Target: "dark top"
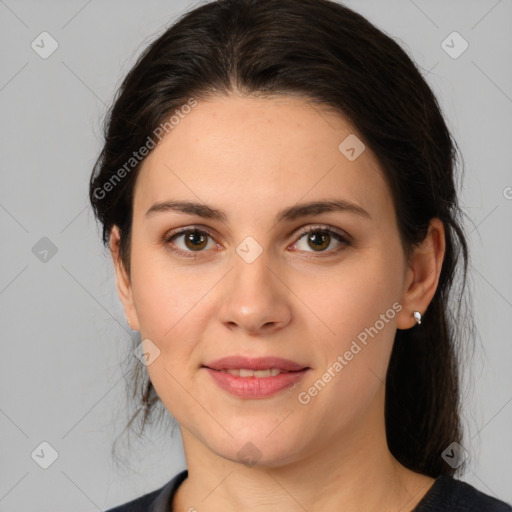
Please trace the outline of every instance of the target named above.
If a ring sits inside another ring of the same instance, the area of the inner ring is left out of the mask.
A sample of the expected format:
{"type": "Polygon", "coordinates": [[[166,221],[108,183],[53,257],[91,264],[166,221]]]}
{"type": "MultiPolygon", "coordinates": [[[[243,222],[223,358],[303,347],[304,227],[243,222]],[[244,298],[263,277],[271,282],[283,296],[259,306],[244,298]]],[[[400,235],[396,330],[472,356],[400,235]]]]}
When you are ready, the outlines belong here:
{"type": "MultiPolygon", "coordinates": [[[[506,503],[481,492],[472,486],[466,483],[446,475],[438,477],[430,489],[412,512],[512,512],[512,507],[506,503]]],[[[171,505],[174,495],[178,487],[188,476],[188,470],[184,470],[175,476],[161,488],[144,495],[134,500],[108,510],[105,512],[172,512],[171,505]]]]}

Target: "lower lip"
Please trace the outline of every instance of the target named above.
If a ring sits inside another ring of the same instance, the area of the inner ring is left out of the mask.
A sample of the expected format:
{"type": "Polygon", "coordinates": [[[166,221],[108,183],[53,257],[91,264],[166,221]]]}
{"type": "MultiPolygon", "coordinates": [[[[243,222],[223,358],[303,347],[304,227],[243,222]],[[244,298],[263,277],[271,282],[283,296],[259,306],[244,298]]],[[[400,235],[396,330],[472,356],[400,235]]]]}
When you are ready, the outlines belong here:
{"type": "Polygon", "coordinates": [[[263,398],[271,396],[299,382],[309,369],[304,369],[300,371],[282,373],[276,376],[264,377],[239,377],[226,372],[223,372],[204,367],[220,387],[234,395],[243,398],[263,398]]]}

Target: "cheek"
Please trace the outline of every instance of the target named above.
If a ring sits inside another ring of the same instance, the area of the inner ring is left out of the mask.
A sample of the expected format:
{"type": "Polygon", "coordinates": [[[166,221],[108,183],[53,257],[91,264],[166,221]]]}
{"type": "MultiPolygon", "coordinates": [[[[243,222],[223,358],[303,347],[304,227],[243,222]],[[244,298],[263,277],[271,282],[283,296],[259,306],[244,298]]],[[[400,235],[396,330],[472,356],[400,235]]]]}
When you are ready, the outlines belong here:
{"type": "Polygon", "coordinates": [[[330,389],[324,394],[325,406],[333,399],[341,408],[358,402],[362,405],[371,399],[385,377],[396,330],[396,316],[402,308],[397,300],[400,296],[396,270],[390,267],[392,260],[381,251],[375,250],[366,254],[364,258],[354,258],[324,278],[318,277],[313,281],[302,281],[297,293],[301,297],[307,297],[306,303],[312,312],[304,310],[310,326],[316,325],[315,336],[319,361],[320,387],[325,382],[330,389]]]}
{"type": "Polygon", "coordinates": [[[192,272],[181,272],[172,267],[159,254],[153,257],[149,253],[146,257],[142,251],[133,254],[132,283],[135,305],[140,326],[141,340],[151,339],[150,347],[159,355],[147,367],[148,374],[159,397],[167,408],[180,424],[187,424],[190,415],[200,414],[200,411],[191,412],[191,397],[185,390],[190,387],[190,383],[199,363],[194,356],[194,348],[204,329],[203,324],[207,316],[203,308],[205,303],[201,299],[214,282],[209,285],[206,278],[202,280],[195,278],[192,272]]]}
{"type": "Polygon", "coordinates": [[[146,248],[141,245],[134,250],[132,256],[132,283],[134,302],[141,328],[141,335],[160,340],[173,339],[176,330],[183,327],[189,314],[193,314],[206,290],[213,286],[214,281],[192,266],[182,268],[171,264],[171,258],[163,248],[146,248]],[[211,280],[212,284],[207,283],[211,280]]]}
{"type": "Polygon", "coordinates": [[[396,330],[394,318],[397,312],[397,304],[387,303],[365,289],[347,296],[341,293],[333,298],[331,303],[326,302],[322,311],[334,334],[323,328],[324,335],[318,335],[315,341],[320,349],[317,351],[321,362],[305,386],[298,399],[308,414],[324,416],[328,414],[331,430],[336,431],[361,419],[375,401],[375,397],[385,382],[390,355],[396,330]],[[330,416],[329,411],[336,411],[336,416],[330,416]]]}
{"type": "Polygon", "coordinates": [[[383,258],[375,250],[375,257],[368,255],[363,258],[354,257],[323,275],[319,274],[306,279],[302,277],[292,286],[299,297],[305,297],[304,301],[310,311],[304,310],[308,323],[316,322],[323,339],[330,340],[329,346],[341,349],[358,335],[378,322],[378,330],[383,332],[381,337],[387,337],[395,323],[396,309],[392,307],[400,296],[396,270],[390,268],[390,262],[383,258]],[[381,315],[385,315],[384,324],[380,321],[381,315]]]}

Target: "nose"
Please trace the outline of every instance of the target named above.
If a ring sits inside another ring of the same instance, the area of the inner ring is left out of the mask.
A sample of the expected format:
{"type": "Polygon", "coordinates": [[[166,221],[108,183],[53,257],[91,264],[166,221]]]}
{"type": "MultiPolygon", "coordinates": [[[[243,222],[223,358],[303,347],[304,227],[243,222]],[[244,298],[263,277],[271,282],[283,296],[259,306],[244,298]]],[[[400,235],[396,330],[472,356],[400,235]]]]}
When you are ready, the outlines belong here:
{"type": "Polygon", "coordinates": [[[247,333],[255,334],[262,333],[268,334],[284,327],[291,321],[292,313],[289,298],[291,294],[282,277],[278,275],[279,269],[273,268],[264,252],[255,260],[249,263],[239,256],[235,255],[232,269],[226,277],[221,293],[221,305],[219,309],[219,319],[230,330],[238,329],[247,333]]]}

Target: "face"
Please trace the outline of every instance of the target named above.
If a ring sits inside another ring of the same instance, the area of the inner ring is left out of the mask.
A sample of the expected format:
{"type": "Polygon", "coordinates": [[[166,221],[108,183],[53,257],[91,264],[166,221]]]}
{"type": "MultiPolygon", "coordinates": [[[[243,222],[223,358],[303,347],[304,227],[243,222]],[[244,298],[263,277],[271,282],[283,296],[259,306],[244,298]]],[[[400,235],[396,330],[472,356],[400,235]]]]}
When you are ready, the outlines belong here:
{"type": "Polygon", "coordinates": [[[139,330],[154,360],[146,367],[158,395],[182,429],[212,453],[236,462],[250,445],[259,464],[277,465],[309,456],[364,424],[375,411],[382,412],[384,380],[397,324],[404,315],[404,294],[411,281],[400,240],[390,191],[371,148],[358,145],[357,132],[343,117],[293,97],[266,99],[232,96],[198,103],[145,159],[135,186],[130,279],[120,286],[120,295],[132,327],[139,330]],[[206,366],[216,359],[234,355],[253,358],[278,357],[293,361],[305,369],[282,389],[263,396],[236,394],[219,385],[206,366]],[[313,202],[344,202],[357,207],[344,209],[296,208],[313,202]],[[197,203],[204,208],[180,211],[161,204],[173,201],[197,203]]]}

